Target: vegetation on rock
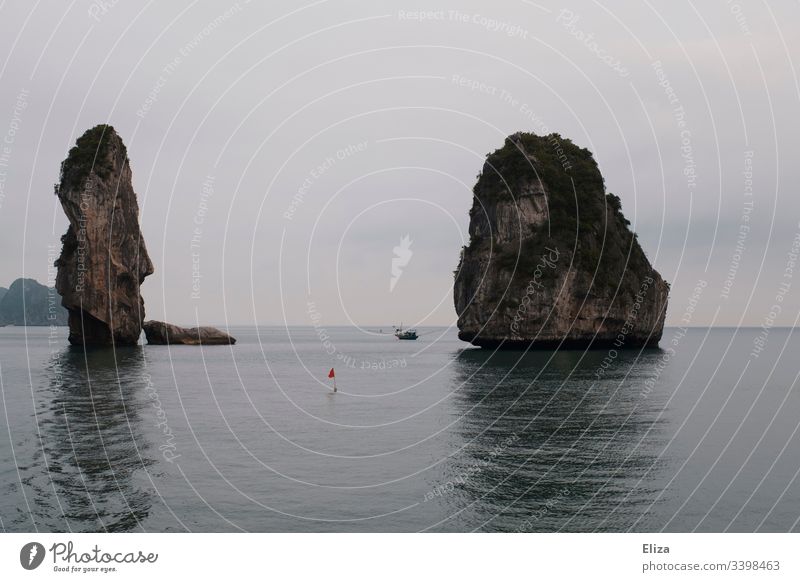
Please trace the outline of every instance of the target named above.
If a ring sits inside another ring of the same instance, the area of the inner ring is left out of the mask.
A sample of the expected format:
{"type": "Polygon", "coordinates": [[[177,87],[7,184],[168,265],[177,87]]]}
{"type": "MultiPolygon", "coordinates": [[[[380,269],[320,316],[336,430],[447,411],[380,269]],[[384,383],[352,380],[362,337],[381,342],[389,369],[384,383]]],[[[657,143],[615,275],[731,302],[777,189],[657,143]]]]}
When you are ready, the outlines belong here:
{"type": "MultiPolygon", "coordinates": [[[[67,158],[62,162],[60,177],[61,186],[72,189],[79,189],[83,187],[86,180],[92,171],[101,179],[107,179],[115,167],[115,161],[112,157],[109,146],[116,133],[112,126],[105,124],[100,124],[88,130],[76,141],[76,145],[70,149],[67,158]]],[[[126,149],[120,140],[115,140],[121,145],[121,151],[116,154],[122,156],[124,163],[128,162],[126,149]]]]}
{"type": "MultiPolygon", "coordinates": [[[[496,259],[501,266],[527,272],[539,262],[546,246],[556,247],[570,254],[572,262],[580,272],[594,274],[594,281],[583,281],[590,288],[582,290],[597,294],[613,293],[620,282],[635,287],[639,285],[639,278],[632,273],[647,273],[651,267],[634,234],[629,229],[630,222],[623,216],[620,198],[612,193],[606,194],[604,180],[590,151],[555,133],[543,136],[527,133],[518,133],[506,139],[503,147],[490,154],[473,190],[476,199],[485,204],[519,196],[523,185],[530,182],[540,182],[547,193],[548,221],[533,229],[521,248],[503,248],[496,259]]],[[[484,244],[488,241],[471,239],[470,246],[484,244]]],[[[480,212],[481,205],[474,205],[472,212],[480,212]]]]}

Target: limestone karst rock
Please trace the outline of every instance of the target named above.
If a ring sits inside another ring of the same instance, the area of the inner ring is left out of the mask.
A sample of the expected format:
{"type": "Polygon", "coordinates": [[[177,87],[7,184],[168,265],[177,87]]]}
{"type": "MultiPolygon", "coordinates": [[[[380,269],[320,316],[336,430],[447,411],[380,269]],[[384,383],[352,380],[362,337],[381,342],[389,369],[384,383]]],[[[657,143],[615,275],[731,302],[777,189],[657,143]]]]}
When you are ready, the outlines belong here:
{"type": "Polygon", "coordinates": [[[216,328],[207,326],[191,328],[185,328],[158,321],[146,321],[143,326],[148,344],[161,345],[231,345],[236,343],[236,339],[216,328]]]}
{"type": "Polygon", "coordinates": [[[125,146],[112,126],[98,125],[81,135],[61,166],[60,182],[56,187],[56,193],[69,222],[68,230],[62,238],[62,252],[55,264],[58,268],[56,287],[62,298],[62,305],[69,311],[70,343],[80,345],[136,344],[141,333],[144,316],[144,303],[140,294],[140,284],[154,271],[139,228],[137,196],[133,189],[131,171],[125,146]]]}
{"type": "Polygon", "coordinates": [[[547,348],[623,347],[656,346],[662,334],[670,285],[653,269],[621,211],[620,198],[605,191],[604,180],[591,153],[556,134],[545,136],[520,133],[507,137],[504,146],[488,156],[475,187],[469,227],[470,243],[464,248],[455,277],[454,296],[460,339],[485,347],[524,348],[529,346],[547,348]]]}

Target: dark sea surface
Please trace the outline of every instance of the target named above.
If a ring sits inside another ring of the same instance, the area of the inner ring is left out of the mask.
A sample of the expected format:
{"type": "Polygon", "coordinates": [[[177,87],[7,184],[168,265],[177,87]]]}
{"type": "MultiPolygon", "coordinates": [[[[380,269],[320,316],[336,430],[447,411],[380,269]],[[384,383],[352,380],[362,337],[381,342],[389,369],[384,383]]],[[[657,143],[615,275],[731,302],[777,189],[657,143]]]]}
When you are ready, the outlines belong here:
{"type": "Polygon", "coordinates": [[[66,329],[30,328],[0,327],[0,408],[0,527],[6,531],[682,531],[797,531],[800,514],[800,389],[800,333],[787,329],[770,329],[763,353],[750,355],[761,329],[666,329],[659,351],[496,352],[469,348],[452,329],[425,329],[416,343],[348,328],[230,328],[239,341],[234,347],[148,346],[84,351],[66,346],[66,329]],[[332,394],[328,371],[335,367],[339,393],[332,394]]]}

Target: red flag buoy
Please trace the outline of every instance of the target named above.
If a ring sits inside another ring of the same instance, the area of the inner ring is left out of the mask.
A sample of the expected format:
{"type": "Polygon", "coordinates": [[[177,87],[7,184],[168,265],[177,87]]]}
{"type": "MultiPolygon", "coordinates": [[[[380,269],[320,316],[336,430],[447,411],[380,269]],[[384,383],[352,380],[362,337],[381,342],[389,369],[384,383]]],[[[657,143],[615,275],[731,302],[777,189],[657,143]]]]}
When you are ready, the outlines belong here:
{"type": "Polygon", "coordinates": [[[336,381],[335,372],[334,368],[331,368],[329,372],[328,377],[333,379],[333,392],[337,392],[336,381]]]}

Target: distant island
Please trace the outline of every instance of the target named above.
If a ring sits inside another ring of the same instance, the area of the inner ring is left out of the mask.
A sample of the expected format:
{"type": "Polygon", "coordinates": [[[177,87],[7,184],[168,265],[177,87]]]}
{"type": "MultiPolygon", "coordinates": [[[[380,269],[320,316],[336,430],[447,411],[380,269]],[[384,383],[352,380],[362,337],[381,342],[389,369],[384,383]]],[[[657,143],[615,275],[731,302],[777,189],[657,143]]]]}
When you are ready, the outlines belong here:
{"type": "Polygon", "coordinates": [[[524,348],[528,346],[546,348],[626,347],[657,346],[663,331],[669,286],[649,262],[621,210],[620,198],[605,191],[605,183],[591,152],[556,134],[538,136],[529,132],[510,135],[501,148],[488,155],[475,187],[469,227],[470,244],[463,248],[454,283],[454,296],[460,339],[481,347],[524,348]]]}
{"type": "Polygon", "coordinates": [[[60,303],[60,297],[53,288],[49,288],[33,279],[27,278],[19,278],[12,282],[8,289],[0,287],[0,325],[29,326],[67,326],[68,313],[60,303]]]}

